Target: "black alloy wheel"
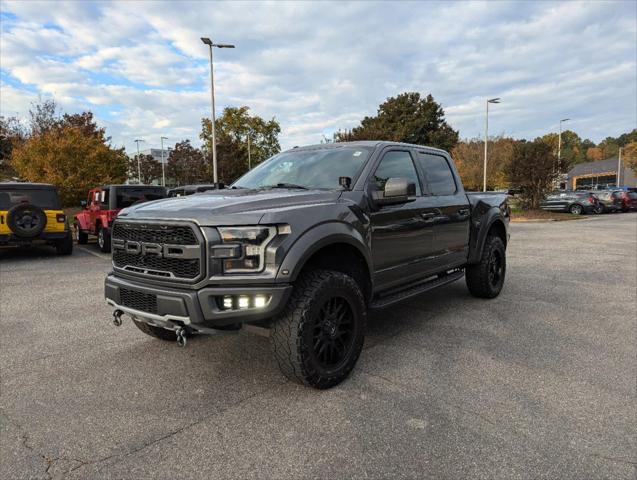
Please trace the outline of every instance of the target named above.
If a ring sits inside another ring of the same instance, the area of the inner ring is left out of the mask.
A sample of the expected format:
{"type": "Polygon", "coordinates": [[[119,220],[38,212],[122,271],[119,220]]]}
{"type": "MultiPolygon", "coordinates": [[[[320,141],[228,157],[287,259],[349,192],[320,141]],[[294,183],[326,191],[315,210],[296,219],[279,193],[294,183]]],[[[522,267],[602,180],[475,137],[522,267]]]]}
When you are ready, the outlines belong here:
{"type": "Polygon", "coordinates": [[[350,350],[354,339],[353,330],[353,316],[351,307],[346,299],[342,297],[333,297],[326,301],[314,321],[313,330],[313,353],[320,366],[326,370],[338,367],[345,359],[350,350]]]}
{"type": "Polygon", "coordinates": [[[488,270],[489,283],[493,289],[498,288],[503,280],[504,269],[501,251],[497,249],[492,249],[489,261],[488,270]]]}

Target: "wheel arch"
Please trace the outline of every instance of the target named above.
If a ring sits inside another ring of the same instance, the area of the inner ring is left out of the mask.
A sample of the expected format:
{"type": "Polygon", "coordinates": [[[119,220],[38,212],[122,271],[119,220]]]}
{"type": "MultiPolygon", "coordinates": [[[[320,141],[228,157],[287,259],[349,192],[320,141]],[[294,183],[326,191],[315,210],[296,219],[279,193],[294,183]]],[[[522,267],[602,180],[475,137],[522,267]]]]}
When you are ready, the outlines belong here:
{"type": "Polygon", "coordinates": [[[490,233],[496,234],[503,242],[506,250],[508,242],[508,232],[504,221],[498,213],[494,213],[483,223],[485,224],[479,226],[475,234],[476,241],[471,243],[470,253],[468,263],[473,264],[477,263],[480,261],[486,240],[490,233]]]}

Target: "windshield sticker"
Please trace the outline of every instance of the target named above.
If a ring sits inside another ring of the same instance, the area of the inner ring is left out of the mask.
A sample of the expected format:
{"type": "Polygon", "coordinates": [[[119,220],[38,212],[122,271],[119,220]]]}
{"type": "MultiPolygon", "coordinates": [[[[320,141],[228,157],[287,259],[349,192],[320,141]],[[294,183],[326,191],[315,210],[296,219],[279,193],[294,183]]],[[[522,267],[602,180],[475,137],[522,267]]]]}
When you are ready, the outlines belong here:
{"type": "Polygon", "coordinates": [[[353,154],[354,157],[357,157],[361,155],[363,153],[360,151],[355,151],[353,154]]]}

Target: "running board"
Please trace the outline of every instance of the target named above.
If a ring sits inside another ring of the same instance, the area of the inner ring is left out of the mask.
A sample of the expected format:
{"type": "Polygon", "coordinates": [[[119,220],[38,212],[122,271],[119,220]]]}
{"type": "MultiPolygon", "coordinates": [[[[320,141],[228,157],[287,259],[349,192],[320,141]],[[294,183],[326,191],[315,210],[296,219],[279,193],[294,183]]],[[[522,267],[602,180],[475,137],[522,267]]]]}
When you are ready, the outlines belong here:
{"type": "Polygon", "coordinates": [[[383,295],[378,298],[371,304],[371,308],[376,309],[381,309],[410,298],[443,285],[456,281],[464,276],[464,269],[454,269],[452,271],[438,275],[430,279],[418,282],[401,288],[397,291],[383,295]]]}

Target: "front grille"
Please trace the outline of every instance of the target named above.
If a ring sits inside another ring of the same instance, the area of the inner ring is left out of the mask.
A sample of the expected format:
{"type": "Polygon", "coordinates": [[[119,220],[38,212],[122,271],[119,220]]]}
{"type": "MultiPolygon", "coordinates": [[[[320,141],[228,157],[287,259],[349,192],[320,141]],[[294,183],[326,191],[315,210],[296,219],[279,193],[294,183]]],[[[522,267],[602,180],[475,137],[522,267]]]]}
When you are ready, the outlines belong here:
{"type": "Polygon", "coordinates": [[[137,310],[150,313],[157,313],[157,295],[144,293],[123,288],[120,288],[120,301],[122,306],[128,307],[137,310]]]}
{"type": "Polygon", "coordinates": [[[127,240],[152,243],[178,245],[197,245],[198,241],[191,227],[183,226],[164,226],[149,224],[137,224],[115,223],[111,237],[127,240]]]}
{"type": "Polygon", "coordinates": [[[201,251],[196,248],[201,242],[192,227],[185,225],[163,225],[148,223],[137,223],[115,222],[112,232],[113,246],[113,252],[112,257],[114,266],[129,273],[160,279],[180,279],[186,281],[195,281],[202,273],[202,258],[201,251]],[[183,246],[184,258],[157,251],[145,251],[140,248],[144,246],[152,246],[156,249],[162,250],[165,245],[176,246],[183,246]],[[138,251],[131,250],[125,246],[133,244],[139,247],[138,251]]]}

